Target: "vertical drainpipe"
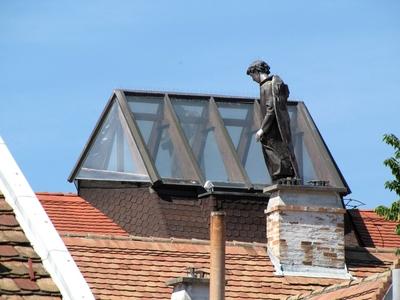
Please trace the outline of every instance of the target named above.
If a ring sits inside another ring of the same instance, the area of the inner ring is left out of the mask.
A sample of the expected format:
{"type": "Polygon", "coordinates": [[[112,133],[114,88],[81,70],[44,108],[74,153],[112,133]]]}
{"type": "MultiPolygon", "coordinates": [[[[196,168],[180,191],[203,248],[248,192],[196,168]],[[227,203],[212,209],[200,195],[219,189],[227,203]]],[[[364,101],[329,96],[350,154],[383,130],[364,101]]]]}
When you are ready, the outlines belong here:
{"type": "Polygon", "coordinates": [[[399,265],[395,265],[395,267],[392,271],[392,289],[393,295],[392,299],[400,299],[400,270],[399,265]]]}
{"type": "Polygon", "coordinates": [[[221,211],[211,211],[210,242],[210,300],[225,300],[225,216],[225,212],[221,211]]]}

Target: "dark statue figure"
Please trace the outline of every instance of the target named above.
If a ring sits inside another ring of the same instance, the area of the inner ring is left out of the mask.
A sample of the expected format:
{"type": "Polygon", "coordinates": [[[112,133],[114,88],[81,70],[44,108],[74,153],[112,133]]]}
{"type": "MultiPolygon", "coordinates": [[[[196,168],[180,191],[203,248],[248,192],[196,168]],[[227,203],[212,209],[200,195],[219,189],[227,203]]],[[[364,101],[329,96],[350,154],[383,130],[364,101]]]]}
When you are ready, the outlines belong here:
{"type": "Polygon", "coordinates": [[[276,75],[270,75],[270,67],[266,62],[258,60],[252,63],[247,70],[247,75],[251,76],[253,80],[260,84],[260,104],[262,113],[264,117],[260,128],[256,134],[256,140],[261,142],[265,162],[273,182],[276,183],[283,179],[290,178],[295,179],[299,179],[298,165],[295,157],[291,137],[290,120],[287,108],[287,100],[289,96],[289,90],[287,85],[276,75]]]}

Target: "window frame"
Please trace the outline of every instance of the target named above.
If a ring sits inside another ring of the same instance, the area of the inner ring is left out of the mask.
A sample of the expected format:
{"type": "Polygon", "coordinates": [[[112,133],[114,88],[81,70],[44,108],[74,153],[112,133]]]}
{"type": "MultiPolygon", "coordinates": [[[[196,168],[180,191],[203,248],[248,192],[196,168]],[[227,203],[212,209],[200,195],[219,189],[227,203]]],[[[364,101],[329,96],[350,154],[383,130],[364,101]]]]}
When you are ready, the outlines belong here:
{"type": "MultiPolygon", "coordinates": [[[[239,179],[243,184],[224,182],[212,182],[216,187],[245,190],[261,190],[270,184],[258,184],[252,183],[242,163],[242,158],[235,148],[217,106],[219,102],[238,103],[245,103],[253,105],[254,113],[254,124],[260,124],[262,120],[261,108],[258,99],[247,97],[184,93],[118,89],[113,92],[100,116],[67,181],[80,180],[76,177],[102,125],[114,102],[118,103],[133,139],[136,144],[150,179],[151,185],[156,186],[161,185],[204,186],[206,181],[196,160],[195,154],[189,144],[172,104],[171,98],[178,98],[208,101],[209,117],[209,123],[214,126],[219,152],[225,154],[223,162],[230,179],[234,180],[239,179]],[[180,156],[188,170],[186,172],[190,173],[194,179],[192,180],[168,178],[162,178],[157,169],[135,118],[128,104],[127,96],[158,96],[162,98],[163,104],[163,119],[167,119],[174,149],[180,156]]],[[[313,150],[321,155],[311,162],[316,170],[322,163],[325,170],[333,180],[331,184],[344,190],[344,194],[351,193],[350,189],[305,105],[303,101],[288,101],[288,106],[297,106],[297,114],[300,114],[312,144],[313,150]]]]}

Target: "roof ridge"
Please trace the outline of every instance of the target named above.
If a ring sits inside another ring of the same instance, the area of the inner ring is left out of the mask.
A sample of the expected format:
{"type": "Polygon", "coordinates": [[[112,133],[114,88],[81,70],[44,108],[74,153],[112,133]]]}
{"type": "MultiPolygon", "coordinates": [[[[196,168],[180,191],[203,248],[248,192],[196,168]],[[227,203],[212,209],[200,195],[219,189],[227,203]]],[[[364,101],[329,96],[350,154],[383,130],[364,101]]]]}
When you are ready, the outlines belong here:
{"type": "MultiPolygon", "coordinates": [[[[111,234],[80,233],[62,232],[64,233],[59,234],[63,237],[79,238],[83,238],[103,240],[120,240],[131,241],[154,242],[166,243],[187,244],[197,244],[206,245],[210,244],[210,240],[205,240],[193,238],[192,239],[178,238],[172,237],[168,238],[156,237],[151,236],[147,237],[131,235],[127,236],[123,236],[111,234]]],[[[393,253],[398,248],[378,247],[372,247],[350,246],[345,246],[345,249],[356,252],[358,251],[362,252],[366,250],[371,253],[393,253]]],[[[238,241],[232,240],[234,241],[227,241],[225,245],[230,246],[257,247],[268,247],[267,243],[253,242],[244,242],[238,241]]]]}
{"type": "MultiPolygon", "coordinates": [[[[83,233],[65,233],[61,233],[61,237],[82,238],[94,239],[103,240],[120,240],[131,241],[154,242],[166,243],[187,244],[197,244],[206,245],[210,244],[210,240],[194,239],[196,238],[189,239],[170,237],[172,238],[151,237],[153,236],[148,237],[136,236],[132,235],[126,236],[121,236],[112,234],[108,234],[104,235],[103,234],[83,233]]],[[[225,245],[230,246],[256,247],[267,247],[267,243],[251,242],[231,241],[227,241],[225,245]]]]}
{"type": "MultiPolygon", "coordinates": [[[[132,235],[126,236],[124,235],[106,234],[86,233],[76,232],[73,233],[69,232],[59,232],[62,237],[78,238],[82,238],[96,240],[104,240],[127,241],[150,242],[166,243],[173,244],[183,244],[206,245],[210,245],[210,240],[194,239],[196,238],[190,239],[177,238],[171,237],[172,238],[151,237],[153,236],[148,237],[136,236],[132,235]]],[[[355,246],[346,246],[345,249],[352,251],[364,251],[366,250],[371,253],[394,253],[396,248],[374,248],[355,246]]],[[[259,247],[268,248],[267,243],[251,242],[227,241],[225,246],[238,247],[248,247],[246,248],[259,247]]]]}

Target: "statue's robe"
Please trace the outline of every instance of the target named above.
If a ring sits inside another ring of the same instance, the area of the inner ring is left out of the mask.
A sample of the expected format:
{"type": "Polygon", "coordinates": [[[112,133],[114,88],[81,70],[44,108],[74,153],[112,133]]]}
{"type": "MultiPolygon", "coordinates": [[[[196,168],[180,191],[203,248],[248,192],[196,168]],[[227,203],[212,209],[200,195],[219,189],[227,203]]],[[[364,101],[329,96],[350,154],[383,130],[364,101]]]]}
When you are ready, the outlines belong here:
{"type": "Polygon", "coordinates": [[[282,178],[293,177],[299,178],[298,168],[293,148],[291,136],[290,124],[290,120],[287,108],[287,100],[289,96],[289,88],[278,76],[274,75],[269,77],[260,83],[260,100],[261,110],[264,117],[261,126],[263,130],[260,140],[265,161],[273,183],[282,178]]]}

